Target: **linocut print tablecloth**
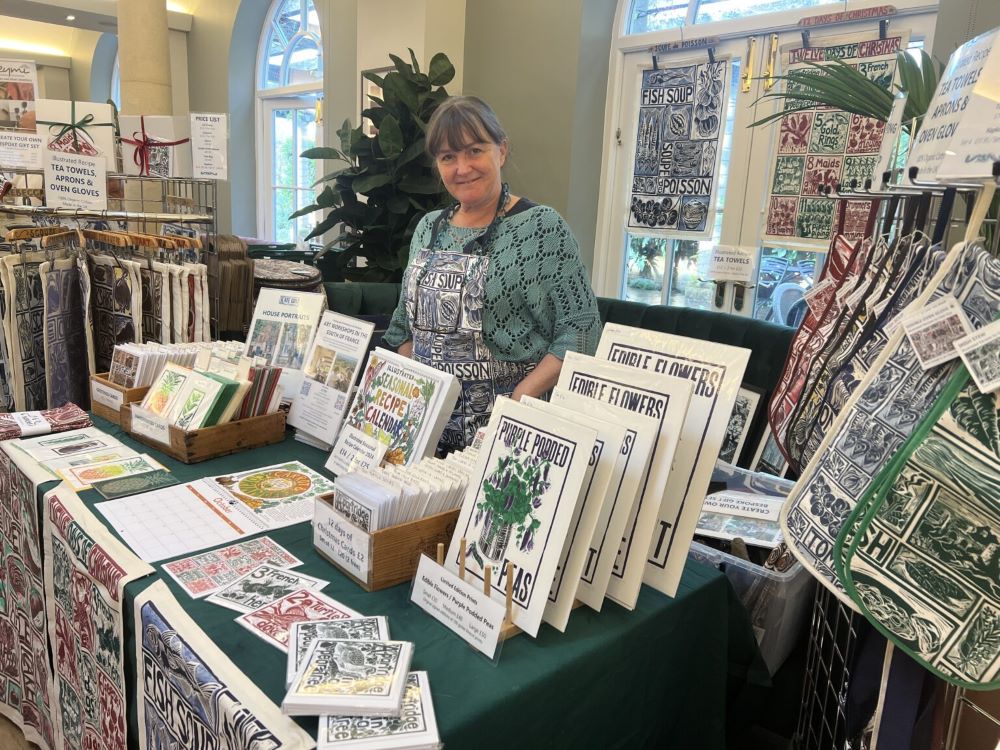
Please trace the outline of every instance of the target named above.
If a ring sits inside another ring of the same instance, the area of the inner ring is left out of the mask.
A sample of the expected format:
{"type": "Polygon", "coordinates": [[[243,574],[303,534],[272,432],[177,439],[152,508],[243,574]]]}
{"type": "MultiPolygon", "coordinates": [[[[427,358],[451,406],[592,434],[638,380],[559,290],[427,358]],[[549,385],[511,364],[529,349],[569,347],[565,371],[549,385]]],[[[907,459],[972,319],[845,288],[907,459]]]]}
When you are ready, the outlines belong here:
{"type": "MultiPolygon", "coordinates": [[[[781,514],[782,528],[790,548],[808,570],[847,605],[854,607],[833,567],[833,549],[835,540],[859,498],[868,490],[875,476],[909,436],[932,405],[957,366],[951,362],[923,371],[902,330],[895,330],[886,347],[836,421],[788,497],[781,514]]],[[[1000,308],[1000,260],[992,257],[980,244],[957,244],[916,304],[921,305],[947,294],[958,299],[974,330],[992,322],[1000,308]]]]}
{"type": "MultiPolygon", "coordinates": [[[[764,243],[781,246],[793,241],[827,246],[834,233],[836,202],[820,195],[820,187],[837,183],[863,185],[875,168],[884,133],[883,122],[823,106],[789,113],[780,119],[777,129],[764,232],[764,243]]],[[[835,60],[851,65],[886,90],[890,89],[895,73],[897,52],[906,48],[909,37],[908,33],[884,39],[845,37],[817,40],[810,46],[791,49],[783,56],[783,70],[810,70],[810,64],[827,64],[835,60]]],[[[850,240],[857,240],[864,236],[864,228],[873,203],[870,199],[848,201],[842,234],[850,240]]],[[[798,104],[789,99],[786,108],[798,104]]]]}
{"type": "Polygon", "coordinates": [[[138,701],[139,745],[142,749],[209,747],[223,738],[230,738],[225,747],[243,750],[294,750],[314,747],[313,739],[280,710],[265,694],[244,676],[181,607],[162,581],[156,581],[137,596],[134,603],[137,677],[133,696],[138,701]],[[203,745],[208,737],[213,744],[203,745]]]}
{"type": "Polygon", "coordinates": [[[982,394],[963,368],[957,373],[930,414],[875,484],[852,518],[865,513],[846,554],[846,570],[840,567],[847,589],[866,616],[899,647],[937,675],[955,684],[975,689],[1000,688],[1000,445],[1000,394],[982,394]]]}
{"type": "Polygon", "coordinates": [[[122,606],[124,586],[130,581],[153,573],[154,569],[137,558],[130,549],[112,536],[64,482],[43,499],[45,564],[45,588],[50,640],[54,658],[53,716],[58,746],[88,750],[125,750],[127,730],[127,696],[129,692],[124,675],[125,626],[122,606]]]}
{"type": "MultiPolygon", "coordinates": [[[[37,489],[40,484],[52,480],[52,476],[32,462],[26,461],[23,469],[11,457],[17,449],[5,443],[0,445],[0,563],[0,687],[0,713],[22,729],[27,739],[45,750],[56,747],[51,713],[52,675],[50,664],[42,572],[42,558],[37,511],[37,489]]],[[[17,459],[28,458],[21,453],[17,459]]]]}

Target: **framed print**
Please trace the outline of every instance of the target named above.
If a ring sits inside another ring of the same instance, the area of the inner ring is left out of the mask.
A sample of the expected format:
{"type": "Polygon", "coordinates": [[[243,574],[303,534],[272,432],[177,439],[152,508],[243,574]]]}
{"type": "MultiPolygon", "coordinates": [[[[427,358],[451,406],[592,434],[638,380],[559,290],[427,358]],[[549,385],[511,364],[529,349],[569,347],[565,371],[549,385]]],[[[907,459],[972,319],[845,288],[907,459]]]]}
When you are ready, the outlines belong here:
{"type": "Polygon", "coordinates": [[[370,97],[382,98],[382,87],[366,78],[365,74],[374,74],[379,76],[383,76],[391,71],[395,70],[394,66],[387,66],[378,68],[368,69],[361,72],[361,97],[359,115],[359,120],[364,134],[370,137],[374,137],[377,133],[377,129],[374,125],[371,120],[364,117],[360,114],[366,109],[372,106],[370,97]]]}
{"type": "Polygon", "coordinates": [[[769,426],[760,441],[750,464],[751,469],[755,472],[765,472],[780,477],[784,477],[788,470],[788,464],[781,451],[769,426]]]}
{"type": "Polygon", "coordinates": [[[764,391],[754,386],[744,384],[739,389],[719,454],[718,459],[733,465],[737,464],[744,450],[748,438],[753,431],[760,404],[764,391]]]}

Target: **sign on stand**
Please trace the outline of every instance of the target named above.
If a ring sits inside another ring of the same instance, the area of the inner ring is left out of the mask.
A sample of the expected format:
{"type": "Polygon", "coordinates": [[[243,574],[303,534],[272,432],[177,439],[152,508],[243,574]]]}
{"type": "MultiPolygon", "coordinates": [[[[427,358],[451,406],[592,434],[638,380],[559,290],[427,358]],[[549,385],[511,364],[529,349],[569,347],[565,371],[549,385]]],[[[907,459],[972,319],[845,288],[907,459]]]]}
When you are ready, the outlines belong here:
{"type": "Polygon", "coordinates": [[[193,166],[193,176],[197,179],[209,179],[228,180],[228,119],[225,113],[191,113],[191,142],[193,166]]]}
{"type": "Polygon", "coordinates": [[[103,211],[107,209],[106,160],[104,156],[91,156],[50,151],[45,151],[44,162],[44,171],[46,203],[49,207],[103,211]]]}

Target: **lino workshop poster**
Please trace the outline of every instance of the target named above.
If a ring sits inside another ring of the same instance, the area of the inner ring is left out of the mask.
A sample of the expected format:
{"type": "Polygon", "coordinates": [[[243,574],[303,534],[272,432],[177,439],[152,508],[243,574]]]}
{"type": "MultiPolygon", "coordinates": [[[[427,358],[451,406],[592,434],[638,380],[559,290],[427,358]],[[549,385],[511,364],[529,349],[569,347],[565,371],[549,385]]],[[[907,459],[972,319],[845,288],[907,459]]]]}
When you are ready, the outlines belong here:
{"type": "Polygon", "coordinates": [[[710,237],[713,228],[719,166],[721,155],[721,136],[725,124],[730,70],[728,60],[643,71],[641,87],[632,188],[628,227],[646,234],[683,238],[710,237]]]}
{"type": "MultiPolygon", "coordinates": [[[[856,179],[857,188],[862,190],[866,179],[875,179],[873,172],[878,161],[884,132],[884,122],[826,107],[817,107],[788,113],[773,127],[776,137],[765,221],[764,242],[780,246],[790,241],[826,247],[835,232],[838,201],[820,195],[821,187],[839,183],[848,189],[856,179]]],[[[896,69],[896,53],[906,48],[908,34],[883,39],[877,38],[864,40],[828,39],[812,45],[788,50],[783,61],[784,71],[810,69],[813,64],[822,64],[837,60],[856,68],[885,89],[890,90],[896,69]]],[[[871,200],[848,200],[842,234],[851,241],[862,238],[871,204],[871,200]]],[[[794,106],[795,102],[787,100],[786,109],[794,106]]]]}

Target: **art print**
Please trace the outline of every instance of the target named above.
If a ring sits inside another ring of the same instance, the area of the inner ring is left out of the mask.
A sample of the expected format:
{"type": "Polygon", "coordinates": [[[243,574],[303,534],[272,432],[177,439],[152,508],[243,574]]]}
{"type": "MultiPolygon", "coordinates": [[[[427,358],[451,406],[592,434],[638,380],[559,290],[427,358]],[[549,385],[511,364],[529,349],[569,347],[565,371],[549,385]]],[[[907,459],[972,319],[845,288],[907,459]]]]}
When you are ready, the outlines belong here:
{"type": "Polygon", "coordinates": [[[242,472],[212,477],[211,481],[218,485],[255,515],[266,514],[280,506],[310,499],[320,494],[333,491],[334,483],[329,479],[299,462],[293,461],[287,463],[253,469],[242,472]]]}
{"type": "Polygon", "coordinates": [[[32,61],[5,59],[0,61],[0,128],[23,130],[34,132],[36,128],[35,101],[38,87],[36,63],[32,61]]]}
{"type": "Polygon", "coordinates": [[[257,610],[240,616],[235,621],[262,639],[283,652],[287,652],[289,629],[293,623],[314,620],[324,620],[354,618],[361,617],[359,613],[318,592],[305,589],[300,589],[257,610]]]}
{"type": "MultiPolygon", "coordinates": [[[[862,188],[872,176],[885,132],[884,124],[873,119],[824,107],[812,107],[787,113],[772,127],[774,134],[771,186],[764,226],[764,241],[776,244],[798,241],[826,248],[834,233],[837,200],[805,197],[820,195],[821,188],[840,184],[862,188]],[[794,192],[794,165],[786,160],[792,155],[804,158],[803,175],[800,188],[794,192]],[[873,158],[857,158],[870,154],[873,158]]],[[[909,35],[905,33],[886,39],[831,38],[813,41],[810,46],[787,49],[782,57],[785,70],[810,70],[810,66],[828,64],[837,61],[856,67],[878,85],[890,91],[895,72],[895,54],[906,47],[909,35]]],[[[853,221],[840,229],[840,233],[853,241],[863,237],[866,222],[853,221]]],[[[871,201],[848,200],[848,208],[864,203],[866,216],[871,201]]],[[[799,100],[786,100],[785,109],[800,106],[799,100]]]]}
{"type": "Polygon", "coordinates": [[[506,399],[495,408],[488,432],[493,437],[480,451],[448,552],[449,565],[456,571],[462,561],[461,537],[468,541],[463,553],[466,576],[483,581],[487,567],[493,569],[490,596],[501,601],[506,593],[509,562],[513,565],[512,597],[512,619],[522,630],[534,636],[540,625],[563,545],[580,494],[589,458],[597,436],[594,431],[506,399]]]}
{"type": "Polygon", "coordinates": [[[758,409],[763,392],[759,389],[744,385],[740,387],[719,453],[719,460],[736,465],[742,454],[744,446],[755,422],[758,409]]]}
{"type": "Polygon", "coordinates": [[[301,589],[319,590],[328,585],[326,581],[282,568],[263,564],[208,597],[206,601],[241,612],[251,612],[301,589]]]}
{"type": "Polygon", "coordinates": [[[408,664],[408,644],[399,641],[343,640],[318,639],[312,643],[300,669],[290,687],[290,691],[305,697],[340,696],[387,697],[398,689],[398,681],[404,680],[408,664]]]}
{"type": "Polygon", "coordinates": [[[312,738],[279,710],[262,691],[253,684],[205,634],[175,600],[163,582],[157,581],[135,598],[136,684],[134,694],[137,706],[140,750],[151,750],[169,747],[190,747],[191,737],[231,738],[231,746],[264,750],[303,750],[313,746],[312,738]]]}
{"type": "Polygon", "coordinates": [[[122,544],[111,536],[74,493],[61,488],[46,495],[43,504],[45,515],[45,581],[50,640],[55,658],[52,703],[56,709],[53,716],[59,746],[121,750],[126,748],[127,696],[131,693],[124,676],[124,654],[123,589],[128,582],[154,573],[152,567],[140,561],[122,544]]]}
{"type": "Polygon", "coordinates": [[[370,748],[374,750],[386,750],[409,747],[436,747],[440,742],[427,674],[423,672],[412,672],[408,674],[399,717],[380,717],[322,716],[319,721],[318,750],[335,750],[339,748],[370,748]]]}
{"type": "Polygon", "coordinates": [[[955,342],[955,347],[981,392],[989,393],[1000,389],[1000,321],[996,321],[976,332],[955,342]]]}
{"type": "Polygon", "coordinates": [[[161,569],[169,574],[184,591],[194,598],[201,598],[232,582],[244,574],[264,563],[277,567],[292,568],[301,565],[301,561],[268,537],[260,537],[163,564],[161,569]]]}
{"type": "Polygon", "coordinates": [[[770,474],[779,477],[784,477],[789,468],[787,460],[782,453],[771,429],[769,427],[760,440],[750,463],[750,467],[754,472],[770,474]]]}
{"type": "Polygon", "coordinates": [[[313,642],[320,640],[390,640],[387,618],[380,616],[330,620],[299,622],[291,625],[288,643],[288,660],[286,678],[286,685],[290,684],[301,665],[313,642]]]}
{"type": "Polygon", "coordinates": [[[643,71],[636,134],[632,191],[628,222],[628,227],[663,236],[682,237],[706,237],[713,226],[721,145],[729,93],[729,60],[714,61],[643,71]]]}
{"type": "Polygon", "coordinates": [[[647,378],[657,373],[692,387],[690,402],[683,417],[669,423],[679,438],[659,510],[656,529],[647,553],[647,561],[643,582],[671,596],[675,595],[700,511],[750,355],[750,350],[615,324],[607,324],[604,329],[597,351],[598,358],[644,371],[647,378]]]}

